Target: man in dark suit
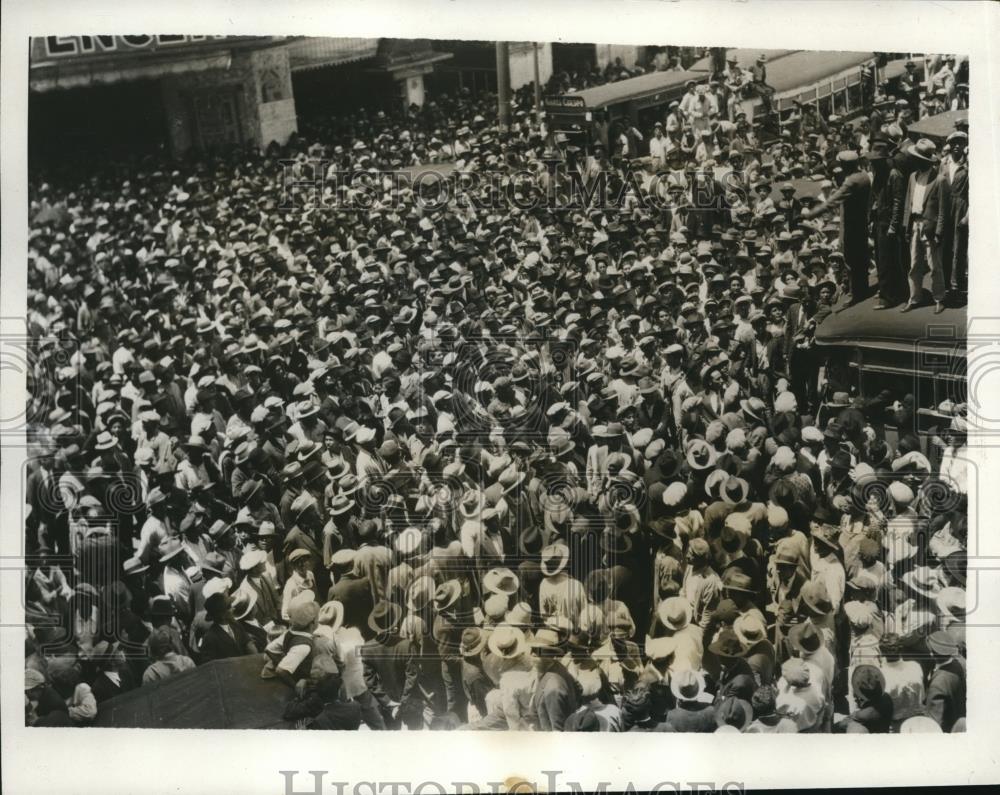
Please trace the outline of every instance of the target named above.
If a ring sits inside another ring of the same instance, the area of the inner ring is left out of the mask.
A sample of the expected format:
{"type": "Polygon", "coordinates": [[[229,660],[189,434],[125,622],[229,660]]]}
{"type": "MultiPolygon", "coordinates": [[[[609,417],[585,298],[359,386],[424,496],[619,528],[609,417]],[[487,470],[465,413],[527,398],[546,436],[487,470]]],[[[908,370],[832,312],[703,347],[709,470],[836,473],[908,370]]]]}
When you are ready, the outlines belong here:
{"type": "Polygon", "coordinates": [[[321,594],[328,592],[330,581],[329,573],[323,564],[322,543],[318,540],[322,525],[322,519],[317,501],[307,492],[303,492],[291,505],[292,525],[284,540],[283,551],[285,560],[295,549],[302,549],[310,554],[311,568],[316,578],[316,591],[321,594]]]}
{"type": "Polygon", "coordinates": [[[691,670],[682,670],[671,676],[670,683],[670,690],[675,701],[675,706],[668,710],[665,723],[669,726],[669,730],[677,732],[712,733],[717,727],[711,696],[706,693],[704,676],[699,672],[691,670]]]}
{"type": "Polygon", "coordinates": [[[361,648],[365,680],[368,688],[377,701],[385,719],[387,728],[396,729],[405,720],[409,729],[418,729],[422,727],[422,706],[417,697],[417,684],[420,672],[416,657],[419,650],[413,640],[401,638],[397,630],[401,619],[401,609],[393,603],[382,600],[373,608],[367,624],[375,636],[361,648]]]}
{"type": "Polygon", "coordinates": [[[960,650],[957,642],[947,631],[939,630],[930,635],[926,641],[928,649],[934,658],[935,664],[927,687],[925,705],[927,714],[939,724],[943,732],[950,732],[956,721],[966,716],[966,674],[964,662],[959,655],[960,650]]]}
{"type": "MultiPolygon", "coordinates": [[[[756,687],[753,672],[745,658],[745,652],[738,638],[733,630],[726,628],[719,633],[708,649],[719,662],[719,671],[716,692],[716,703],[734,696],[749,701],[756,687]]],[[[750,579],[746,577],[748,586],[750,579]]]]}
{"type": "Polygon", "coordinates": [[[461,639],[460,652],[462,660],[462,685],[469,703],[475,706],[481,716],[487,716],[486,698],[489,692],[496,689],[496,685],[487,672],[484,664],[488,634],[478,627],[468,627],[463,630],[461,639]]]}
{"type": "Polygon", "coordinates": [[[805,219],[815,217],[831,207],[840,205],[841,211],[840,244],[850,275],[851,303],[855,304],[867,298],[871,292],[868,281],[868,270],[870,262],[870,252],[868,242],[868,217],[871,204],[872,182],[870,175],[866,172],[859,170],[860,158],[854,150],[843,150],[837,156],[838,163],[846,175],[843,183],[826,201],[809,210],[803,210],[801,217],[805,219]]]}
{"type": "Polygon", "coordinates": [[[215,592],[205,600],[205,611],[211,623],[203,636],[200,650],[202,662],[258,653],[258,650],[251,638],[233,616],[231,598],[225,592],[215,592]]]}
{"type": "Polygon", "coordinates": [[[29,473],[25,488],[25,502],[31,509],[25,521],[26,529],[27,552],[32,555],[39,550],[56,551],[56,546],[64,555],[68,549],[68,515],[63,505],[63,499],[59,489],[60,471],[54,466],[55,458],[55,450],[50,448],[45,450],[37,457],[35,466],[29,463],[29,473]]]}
{"type": "Polygon", "coordinates": [[[331,555],[329,568],[333,582],[328,591],[328,601],[340,601],[345,607],[345,623],[349,626],[364,627],[374,605],[371,584],[367,577],[359,575],[354,569],[356,553],[354,549],[341,549],[331,555]]]}
{"type": "Polygon", "coordinates": [[[901,207],[902,198],[895,195],[904,189],[905,185],[900,172],[897,179],[889,179],[895,163],[892,144],[888,139],[874,138],[865,156],[869,161],[873,176],[873,199],[872,206],[873,232],[878,278],[878,298],[874,309],[886,309],[899,304],[905,299],[905,275],[898,235],[889,235],[889,230],[892,226],[894,205],[901,207]]]}
{"type": "Polygon", "coordinates": [[[940,241],[942,248],[942,264],[948,289],[957,292],[965,292],[967,288],[968,248],[968,190],[969,184],[967,155],[968,135],[962,131],[956,131],[947,138],[949,154],[939,170],[947,184],[948,214],[944,233],[940,241]]]}
{"type": "Polygon", "coordinates": [[[534,665],[539,677],[538,685],[532,700],[536,710],[539,730],[544,731],[562,731],[566,720],[579,706],[578,686],[573,678],[560,661],[566,650],[566,639],[558,629],[551,627],[544,627],[537,631],[532,642],[532,648],[535,655],[534,665]]]}

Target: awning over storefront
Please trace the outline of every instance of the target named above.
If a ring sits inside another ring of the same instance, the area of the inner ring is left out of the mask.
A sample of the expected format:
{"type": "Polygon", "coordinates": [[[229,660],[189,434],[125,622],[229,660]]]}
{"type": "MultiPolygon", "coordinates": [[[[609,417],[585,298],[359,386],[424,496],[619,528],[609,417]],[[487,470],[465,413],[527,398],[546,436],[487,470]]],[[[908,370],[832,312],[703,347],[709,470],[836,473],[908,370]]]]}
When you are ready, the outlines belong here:
{"type": "Polygon", "coordinates": [[[82,70],[78,67],[71,70],[60,70],[57,66],[47,71],[45,76],[31,77],[31,89],[38,91],[44,91],[61,88],[74,88],[113,83],[126,80],[151,79],[170,74],[177,74],[217,69],[227,70],[231,63],[231,56],[228,52],[219,55],[179,60],[157,60],[133,64],[110,69],[105,65],[82,70]]]}
{"type": "Polygon", "coordinates": [[[380,40],[376,38],[350,38],[306,37],[292,44],[289,48],[290,66],[293,72],[309,70],[355,62],[375,57],[378,51],[380,40]]]}

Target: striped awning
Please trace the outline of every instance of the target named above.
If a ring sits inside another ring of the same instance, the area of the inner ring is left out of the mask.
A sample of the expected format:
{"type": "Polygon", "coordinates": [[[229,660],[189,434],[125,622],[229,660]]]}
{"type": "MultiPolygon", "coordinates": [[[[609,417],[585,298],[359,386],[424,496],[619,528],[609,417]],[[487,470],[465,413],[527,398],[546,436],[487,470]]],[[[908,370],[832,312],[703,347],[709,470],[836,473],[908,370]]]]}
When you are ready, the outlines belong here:
{"type": "Polygon", "coordinates": [[[292,71],[303,71],[354,62],[374,57],[378,52],[379,39],[355,38],[307,37],[289,45],[290,67],[292,71]]]}

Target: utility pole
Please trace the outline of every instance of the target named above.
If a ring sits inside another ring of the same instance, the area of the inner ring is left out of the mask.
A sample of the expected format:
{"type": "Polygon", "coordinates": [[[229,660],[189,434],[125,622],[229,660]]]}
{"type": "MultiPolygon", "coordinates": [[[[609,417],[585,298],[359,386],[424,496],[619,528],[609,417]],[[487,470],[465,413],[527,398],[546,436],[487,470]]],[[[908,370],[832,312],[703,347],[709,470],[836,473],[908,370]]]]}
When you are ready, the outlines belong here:
{"type": "Polygon", "coordinates": [[[536,122],[540,127],[542,121],[541,91],[540,82],[539,51],[539,43],[534,41],[533,46],[534,89],[534,103],[536,122]]]}
{"type": "Polygon", "coordinates": [[[502,132],[510,129],[510,112],[511,98],[509,52],[509,43],[498,41],[496,45],[496,57],[498,108],[499,125],[502,132]]]}

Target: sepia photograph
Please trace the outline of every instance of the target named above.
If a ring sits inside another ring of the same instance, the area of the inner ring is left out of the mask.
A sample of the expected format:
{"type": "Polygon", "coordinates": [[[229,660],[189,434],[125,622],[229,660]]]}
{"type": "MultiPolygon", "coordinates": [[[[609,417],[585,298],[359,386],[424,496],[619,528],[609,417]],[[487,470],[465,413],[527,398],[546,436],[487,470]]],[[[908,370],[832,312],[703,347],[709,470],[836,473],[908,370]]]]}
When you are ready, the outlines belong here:
{"type": "MultiPolygon", "coordinates": [[[[969,447],[986,438],[983,367],[971,371],[969,296],[992,286],[979,248],[970,250],[970,162],[996,132],[969,125],[973,102],[996,114],[972,49],[904,48],[748,46],[702,19],[700,44],[661,25],[600,41],[504,39],[468,23],[425,38],[332,36],[234,28],[226,33],[101,34],[101,15],[88,25],[39,27],[28,39],[21,162],[28,184],[3,199],[27,218],[26,271],[11,270],[5,244],[3,284],[21,295],[17,439],[4,427],[4,523],[15,601],[3,638],[22,655],[22,706],[5,699],[29,737],[54,753],[108,729],[135,730],[143,746],[186,730],[334,731],[366,737],[363,756],[379,757],[377,731],[429,750],[412,732],[443,732],[497,752],[522,733],[987,735],[968,670],[993,666],[965,632],[984,625],[977,575],[991,576],[988,510],[974,501],[992,482],[969,447]]],[[[316,771],[287,763],[266,781],[278,793],[332,792],[316,771]]],[[[201,734],[228,757],[249,733],[201,734]]],[[[744,780],[716,779],[711,790],[743,792],[744,780]]],[[[558,791],[550,784],[506,784],[506,791],[558,791]]],[[[768,753],[786,755],[798,740],[780,739],[768,753]]],[[[995,238],[995,205],[980,233],[995,238]]],[[[912,751],[933,739],[892,739],[912,751]]],[[[684,738],[656,740],[682,754],[684,738]]],[[[293,736],[267,731],[280,748],[293,736]]]]}
{"type": "Polygon", "coordinates": [[[964,328],[968,226],[968,60],[960,54],[790,51],[607,44],[158,35],[43,37],[31,41],[29,321],[38,349],[31,466],[26,484],[26,721],[33,726],[720,732],[952,732],[965,730],[965,407],[954,400],[964,352],[945,341],[937,368],[916,360],[928,314],[964,328]]]}

